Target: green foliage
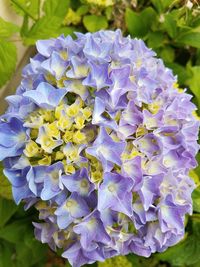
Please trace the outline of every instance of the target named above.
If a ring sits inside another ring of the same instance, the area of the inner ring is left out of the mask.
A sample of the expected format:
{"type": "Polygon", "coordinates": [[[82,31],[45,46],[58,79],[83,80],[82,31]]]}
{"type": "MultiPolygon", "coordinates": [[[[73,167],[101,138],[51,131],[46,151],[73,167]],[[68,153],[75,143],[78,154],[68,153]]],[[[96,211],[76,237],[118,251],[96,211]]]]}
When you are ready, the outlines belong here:
{"type": "Polygon", "coordinates": [[[40,0],[10,0],[12,5],[12,6],[19,15],[24,16],[26,14],[28,14],[31,18],[35,20],[39,17],[40,5],[40,0]]]}
{"type": "Polygon", "coordinates": [[[108,27],[108,23],[107,22],[106,17],[102,16],[90,15],[86,15],[88,16],[84,16],[83,21],[83,23],[85,27],[88,31],[93,32],[97,31],[101,29],[106,29],[108,27]]]}
{"type": "MultiPolygon", "coordinates": [[[[114,5],[109,6],[94,4],[90,4],[85,0],[76,1],[72,0],[9,0],[12,7],[18,15],[22,17],[22,25],[17,26],[0,18],[0,88],[10,79],[16,68],[17,54],[15,42],[21,40],[26,46],[35,45],[36,40],[55,37],[61,34],[72,35],[74,31],[93,32],[103,29],[112,29],[121,28],[124,34],[141,38],[163,59],[165,64],[177,74],[180,88],[188,87],[189,92],[194,96],[193,101],[200,107],[200,10],[197,1],[190,1],[194,4],[191,9],[184,3],[188,1],[161,0],[137,1],[117,0],[114,5]]],[[[31,223],[37,216],[33,210],[25,213],[22,207],[17,207],[12,200],[11,186],[4,176],[0,166],[0,267],[43,267],[46,261],[49,267],[65,266],[64,262],[54,263],[55,253],[47,261],[47,248],[35,240],[31,223]]],[[[200,186],[200,152],[197,157],[199,166],[190,173],[198,187],[192,193],[194,212],[188,220],[185,239],[177,245],[160,254],[156,254],[148,259],[131,254],[127,258],[133,267],[156,267],[163,266],[200,267],[200,186]]],[[[119,264],[116,257],[112,266],[119,264]]],[[[98,266],[96,264],[87,266],[98,266]]]]}
{"type": "Polygon", "coordinates": [[[16,65],[17,57],[16,46],[12,43],[2,39],[2,41],[0,38],[0,87],[4,85],[6,82],[11,76],[15,69],[16,65]]]}
{"type": "Polygon", "coordinates": [[[194,264],[200,260],[200,241],[199,243],[200,235],[200,216],[197,222],[195,219],[191,222],[191,229],[186,238],[177,245],[168,249],[168,250],[163,253],[159,254],[157,254],[157,256],[160,260],[167,261],[173,265],[171,266],[186,266],[184,265],[190,266],[194,264]]]}
{"type": "Polygon", "coordinates": [[[134,36],[139,37],[145,37],[149,30],[149,26],[150,28],[154,20],[152,19],[156,16],[156,12],[151,7],[147,7],[140,13],[135,12],[128,8],[127,8],[125,17],[128,30],[130,34],[134,37],[134,36]]]}
{"type": "Polygon", "coordinates": [[[0,198],[0,219],[1,217],[0,226],[0,267],[8,267],[6,266],[15,267],[43,267],[47,257],[47,247],[38,242],[34,237],[32,226],[32,220],[34,220],[34,211],[29,211],[28,213],[24,213],[22,206],[17,207],[13,201],[0,198]]]}
{"type": "MultiPolygon", "coordinates": [[[[8,199],[12,199],[12,194],[11,185],[5,176],[4,177],[3,171],[3,167],[1,163],[0,164],[0,197],[2,197],[8,199]]],[[[1,212],[1,207],[0,209],[0,214],[1,212]]],[[[1,226],[1,221],[0,224],[1,226]]],[[[0,217],[1,219],[1,215],[0,217]]]]}
{"type": "Polygon", "coordinates": [[[0,38],[7,38],[11,36],[16,32],[19,31],[19,27],[14,24],[13,24],[9,22],[7,22],[0,17],[0,38]]]}
{"type": "Polygon", "coordinates": [[[200,90],[199,86],[200,76],[200,66],[188,66],[188,72],[190,72],[190,76],[191,75],[189,79],[187,81],[188,86],[189,84],[190,89],[195,96],[198,102],[198,106],[200,107],[200,90]]]}
{"type": "Polygon", "coordinates": [[[48,36],[55,37],[57,36],[57,32],[60,26],[60,18],[59,18],[55,16],[51,16],[49,17],[43,17],[36,22],[31,28],[29,32],[26,34],[24,40],[26,45],[30,45],[35,43],[38,39],[47,39],[50,37],[48,36]]]}
{"type": "Polygon", "coordinates": [[[49,17],[54,16],[59,17],[61,21],[62,23],[62,21],[66,15],[67,12],[69,7],[69,0],[62,0],[58,1],[50,0],[46,0],[44,3],[43,8],[44,13],[45,11],[45,15],[49,17]]]}
{"type": "Polygon", "coordinates": [[[196,212],[200,213],[200,187],[199,187],[197,188],[193,191],[192,197],[193,201],[193,210],[196,212]]]}

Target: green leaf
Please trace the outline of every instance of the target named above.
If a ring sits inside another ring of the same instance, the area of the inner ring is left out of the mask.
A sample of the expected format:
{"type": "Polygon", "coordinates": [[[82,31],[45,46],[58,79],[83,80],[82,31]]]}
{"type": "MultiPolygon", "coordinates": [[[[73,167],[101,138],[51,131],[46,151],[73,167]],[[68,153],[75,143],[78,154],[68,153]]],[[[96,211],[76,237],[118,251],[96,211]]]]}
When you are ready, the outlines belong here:
{"type": "Polygon", "coordinates": [[[104,16],[90,15],[86,15],[88,16],[84,16],[83,21],[83,23],[85,27],[88,31],[93,32],[103,29],[106,29],[108,27],[108,23],[106,17],[104,16]]]}
{"type": "MultiPolygon", "coordinates": [[[[60,27],[57,32],[58,34],[59,35],[64,34],[66,37],[68,35],[75,36],[74,33],[76,30],[77,32],[77,28],[70,26],[62,26],[64,27],[60,27]]],[[[80,31],[79,29],[78,31],[80,31]]]]}
{"type": "Polygon", "coordinates": [[[67,13],[69,6],[70,1],[68,0],[61,0],[57,1],[53,0],[46,0],[44,3],[43,7],[43,11],[44,11],[46,16],[56,16],[63,20],[67,13]]]}
{"type": "Polygon", "coordinates": [[[76,13],[80,16],[82,16],[88,13],[89,9],[89,6],[87,5],[82,5],[77,9],[76,13]]]}
{"type": "Polygon", "coordinates": [[[168,9],[170,5],[175,1],[173,0],[151,0],[152,3],[155,7],[159,13],[164,12],[166,8],[168,9]]]}
{"type": "Polygon", "coordinates": [[[10,0],[12,4],[13,7],[18,14],[24,16],[26,14],[34,20],[36,21],[38,19],[40,11],[40,0],[10,0]]]}
{"type": "Polygon", "coordinates": [[[170,46],[164,46],[162,50],[161,48],[160,55],[160,57],[166,62],[173,62],[175,57],[175,53],[173,48],[170,46]]]}
{"type": "Polygon", "coordinates": [[[22,220],[15,221],[12,223],[7,225],[0,229],[0,238],[1,238],[7,241],[15,244],[21,242],[25,232],[31,230],[30,225],[26,223],[28,222],[27,219],[20,219],[22,220]]]}
{"type": "Polygon", "coordinates": [[[168,261],[170,263],[174,266],[182,266],[180,267],[186,266],[190,266],[200,260],[200,252],[199,254],[200,248],[200,241],[199,243],[200,235],[200,222],[196,221],[192,221],[192,232],[188,234],[188,237],[187,237],[181,242],[175,246],[170,248],[166,251],[163,253],[157,254],[157,256],[160,260],[164,261],[168,261]]]}
{"type": "Polygon", "coordinates": [[[172,38],[176,37],[177,33],[177,26],[176,21],[172,15],[170,14],[165,14],[164,18],[164,22],[161,24],[161,28],[166,31],[171,38],[172,38]]]}
{"type": "Polygon", "coordinates": [[[187,81],[187,85],[189,85],[191,91],[192,91],[196,98],[198,102],[199,110],[200,108],[200,95],[199,91],[200,77],[200,66],[196,66],[192,67],[189,67],[189,71],[191,72],[191,76],[187,81]]]}
{"type": "Polygon", "coordinates": [[[2,197],[8,199],[12,199],[12,188],[10,183],[6,177],[4,176],[3,171],[3,167],[1,162],[0,164],[0,197],[2,197]]]}
{"type": "Polygon", "coordinates": [[[135,12],[128,8],[126,9],[125,18],[126,23],[129,33],[134,37],[143,37],[148,33],[151,28],[151,26],[157,15],[155,11],[151,7],[147,7],[149,8],[146,8],[140,13],[135,12]]]}
{"type": "Polygon", "coordinates": [[[178,36],[176,40],[177,43],[183,44],[188,46],[197,47],[195,48],[200,48],[200,32],[190,31],[185,32],[187,33],[183,33],[178,36]]]}
{"type": "Polygon", "coordinates": [[[16,211],[18,207],[17,206],[12,200],[8,200],[1,198],[0,199],[0,219],[1,217],[0,222],[0,228],[6,224],[6,223],[16,211]]]}
{"type": "Polygon", "coordinates": [[[8,22],[4,20],[0,17],[0,38],[7,38],[11,36],[12,36],[12,34],[17,32],[19,31],[19,27],[16,25],[12,23],[8,22]]]}
{"type": "Polygon", "coordinates": [[[0,87],[4,85],[9,79],[13,73],[15,69],[16,65],[17,57],[17,53],[15,45],[12,43],[4,40],[0,40],[0,87]]]}
{"type": "Polygon", "coordinates": [[[193,210],[200,213],[200,187],[199,187],[195,189],[192,194],[193,204],[193,210]]]}
{"type": "Polygon", "coordinates": [[[13,267],[13,263],[12,258],[13,254],[13,250],[9,243],[5,242],[0,242],[0,267],[6,267],[8,266],[13,267]]]}
{"type": "Polygon", "coordinates": [[[149,47],[154,49],[163,46],[164,36],[165,35],[161,32],[150,32],[148,35],[148,45],[149,47]]]}
{"type": "Polygon", "coordinates": [[[186,68],[179,64],[175,62],[171,63],[172,62],[166,62],[166,66],[172,69],[174,74],[177,75],[179,84],[181,85],[185,85],[187,79],[190,77],[186,69],[186,68]]]}
{"type": "Polygon", "coordinates": [[[25,44],[28,45],[35,44],[36,41],[40,39],[47,39],[52,37],[56,37],[61,33],[58,33],[58,30],[61,24],[60,22],[60,18],[53,16],[47,17],[47,16],[38,20],[32,27],[29,32],[25,35],[24,40],[25,44]]]}

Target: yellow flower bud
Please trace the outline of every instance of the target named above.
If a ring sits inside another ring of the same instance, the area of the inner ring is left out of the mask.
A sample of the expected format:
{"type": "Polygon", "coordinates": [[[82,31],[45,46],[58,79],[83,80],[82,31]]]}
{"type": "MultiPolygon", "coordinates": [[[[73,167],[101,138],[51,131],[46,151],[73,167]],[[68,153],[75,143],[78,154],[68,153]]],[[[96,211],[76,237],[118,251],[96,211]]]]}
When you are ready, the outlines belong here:
{"type": "Polygon", "coordinates": [[[45,155],[43,159],[39,160],[38,163],[40,165],[50,165],[51,163],[51,156],[45,155]]]}
{"type": "Polygon", "coordinates": [[[26,144],[26,146],[23,152],[24,152],[24,154],[28,157],[34,157],[38,155],[40,151],[40,147],[33,141],[31,140],[30,142],[26,144]]]}
{"type": "Polygon", "coordinates": [[[84,143],[85,139],[86,141],[86,137],[85,134],[81,132],[79,130],[75,132],[73,136],[73,142],[77,144],[81,144],[84,143]]]}

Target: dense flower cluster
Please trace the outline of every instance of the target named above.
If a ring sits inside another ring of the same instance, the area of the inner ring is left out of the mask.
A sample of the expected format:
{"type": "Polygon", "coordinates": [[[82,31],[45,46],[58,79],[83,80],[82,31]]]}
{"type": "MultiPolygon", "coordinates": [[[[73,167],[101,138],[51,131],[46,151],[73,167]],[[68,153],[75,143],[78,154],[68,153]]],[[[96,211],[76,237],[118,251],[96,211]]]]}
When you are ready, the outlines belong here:
{"type": "Polygon", "coordinates": [[[77,32],[75,40],[68,36],[55,39],[38,41],[37,46],[38,53],[24,69],[22,82],[15,95],[7,97],[9,107],[6,114],[1,117],[0,128],[0,160],[4,160],[5,168],[4,172],[12,184],[14,198],[17,204],[23,199],[28,209],[32,204],[38,209],[41,222],[34,223],[36,237],[44,243],[48,243],[52,249],[61,248],[63,252],[62,256],[68,259],[72,266],[76,267],[115,256],[133,253],[147,257],[157,251],[163,251],[183,238],[185,214],[192,212],[191,194],[195,185],[188,175],[189,170],[196,166],[195,156],[198,150],[197,138],[199,123],[195,115],[195,105],[190,101],[192,97],[183,90],[178,89],[176,78],[169,69],[164,66],[162,60],[156,58],[154,52],[147,48],[142,40],[121,37],[121,32],[117,30],[83,34],[77,32]]]}

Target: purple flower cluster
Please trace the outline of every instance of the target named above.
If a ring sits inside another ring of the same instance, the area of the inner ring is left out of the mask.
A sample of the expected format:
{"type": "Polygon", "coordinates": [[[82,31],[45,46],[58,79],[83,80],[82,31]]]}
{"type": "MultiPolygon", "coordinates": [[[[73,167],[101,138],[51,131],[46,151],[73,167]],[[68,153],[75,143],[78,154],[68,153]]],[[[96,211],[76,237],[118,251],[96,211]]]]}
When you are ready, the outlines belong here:
{"type": "Polygon", "coordinates": [[[178,88],[176,78],[169,69],[164,66],[162,60],[155,57],[155,53],[146,47],[142,40],[121,37],[121,31],[102,31],[92,34],[76,33],[77,39],[62,36],[56,39],[37,41],[38,53],[24,69],[22,82],[15,95],[7,97],[9,108],[1,118],[0,127],[0,160],[4,161],[4,172],[12,184],[13,196],[16,202],[25,201],[27,209],[33,204],[38,210],[41,222],[34,223],[36,237],[43,243],[48,243],[52,249],[61,248],[63,252],[62,256],[68,259],[72,266],[76,267],[97,261],[102,261],[113,256],[133,253],[147,257],[156,251],[161,252],[180,241],[184,235],[184,221],[185,215],[192,212],[191,194],[195,185],[188,175],[189,170],[196,166],[195,156],[199,148],[197,141],[199,122],[195,115],[195,105],[190,101],[192,96],[178,88]]]}

